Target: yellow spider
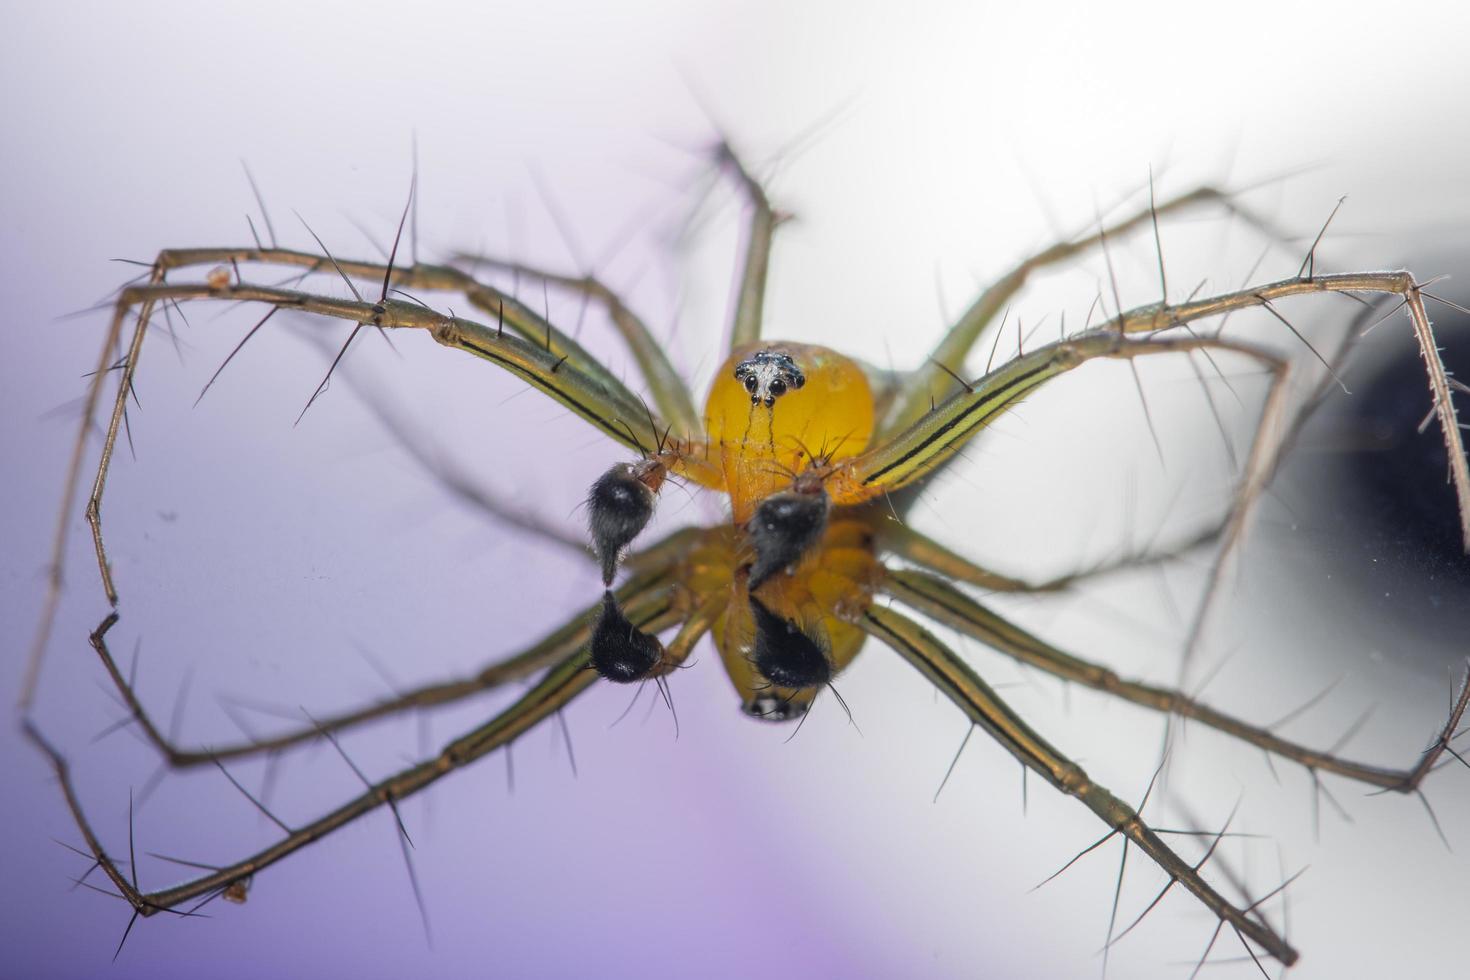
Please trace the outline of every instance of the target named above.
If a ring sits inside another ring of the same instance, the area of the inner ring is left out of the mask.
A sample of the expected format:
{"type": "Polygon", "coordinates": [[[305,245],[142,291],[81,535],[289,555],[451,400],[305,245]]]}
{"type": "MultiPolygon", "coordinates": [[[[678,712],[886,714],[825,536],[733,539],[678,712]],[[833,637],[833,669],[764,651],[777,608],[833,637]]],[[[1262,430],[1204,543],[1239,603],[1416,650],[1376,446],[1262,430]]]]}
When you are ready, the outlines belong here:
{"type": "MultiPolygon", "coordinates": [[[[1054,590],[1066,580],[1033,585],[982,567],[903,522],[917,486],[943,469],[976,434],[1052,379],[1099,359],[1128,360],[1194,352],[1248,357],[1270,375],[1271,383],[1233,505],[1218,533],[1222,563],[1243,532],[1285,440],[1287,360],[1263,347],[1194,328],[1207,320],[1312,293],[1391,294],[1406,306],[1422,351],[1463,514],[1470,512],[1470,485],[1448,377],[1439,361],[1419,285],[1407,271],[1317,275],[1309,259],[1297,276],[1228,293],[1130,309],[967,378],[964,366],[1030,274],[1193,206],[1234,204],[1209,188],[1158,203],[1105,229],[1030,257],[978,296],[919,367],[904,373],[877,370],[830,348],[763,337],[762,305],[772,240],[781,218],[762,186],[726,147],[717,159],[746,197],[750,219],[727,355],[701,407],[640,318],[598,280],[516,268],[603,306],[630,350],[649,401],[522,298],[474,277],[490,261],[468,256],[454,266],[398,262],[397,246],[384,264],[268,245],[163,250],[140,282],[121,290],[84,412],[90,423],[114,366],[121,378],[87,509],[104,589],[114,605],[119,599],[103,543],[100,505],[145,339],[158,312],[185,302],[217,301],[258,305],[263,312],[241,346],[282,309],[356,324],[337,359],[362,331],[426,330],[437,343],[487,360],[568,408],[622,450],[586,496],[590,536],[608,591],[534,645],[463,680],[425,685],[363,708],[322,717],[275,736],[201,748],[182,747],[153,722],[106,643],[111,617],[92,640],[131,716],[172,767],[217,766],[326,738],[377,718],[448,702],[529,677],[536,681],[508,707],[416,764],[365,785],[361,793],[304,824],[286,826],[270,846],[172,887],[148,892],[105,850],[84,816],[62,757],[34,727],[27,731],[54,764],[89,851],[138,917],[185,909],[217,895],[242,901],[254,874],[375,810],[396,805],[458,769],[504,747],[599,683],[666,684],[702,638],[711,636],[744,712],[766,722],[798,722],[872,638],[904,659],[1029,770],[1095,814],[1104,840],[1121,836],[1192,894],[1252,951],[1290,965],[1299,954],[1260,910],[1228,899],[1129,804],[1098,783],[1009,707],[1003,697],[916,616],[941,624],[1034,668],[1131,703],[1208,726],[1310,770],[1344,776],[1374,788],[1412,794],[1445,752],[1470,699],[1463,687],[1430,750],[1406,770],[1384,769],[1291,741],[1181,691],[1131,680],[1010,623],[984,604],[980,593],[1054,590]],[[728,519],[645,543],[640,537],[669,479],[728,498],[728,519]],[[439,311],[414,294],[457,293],[477,311],[474,319],[439,311]],[[300,287],[308,274],[338,275],[352,287],[350,300],[300,287]],[[258,269],[299,271],[297,280],[275,285],[244,274],[258,269]],[[203,269],[202,278],[180,281],[178,272],[203,269]]],[[[47,633],[43,627],[25,691],[28,700],[47,633]]],[[[79,438],[69,488],[75,488],[85,443],[79,438]]],[[[73,510],[69,489],[62,527],[73,510]]]]}

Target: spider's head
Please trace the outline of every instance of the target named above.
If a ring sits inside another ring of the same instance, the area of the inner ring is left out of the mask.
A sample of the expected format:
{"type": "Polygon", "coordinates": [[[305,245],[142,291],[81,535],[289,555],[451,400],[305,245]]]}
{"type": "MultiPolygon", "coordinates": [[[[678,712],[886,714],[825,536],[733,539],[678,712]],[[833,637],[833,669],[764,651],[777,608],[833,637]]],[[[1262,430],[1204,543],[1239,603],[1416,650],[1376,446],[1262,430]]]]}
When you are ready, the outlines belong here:
{"type": "Polygon", "coordinates": [[[816,468],[825,469],[865,450],[876,426],[874,394],[865,370],[857,361],[821,346],[782,342],[769,342],[737,348],[717,373],[704,408],[705,439],[737,523],[746,523],[765,498],[789,488],[795,476],[816,468]]]}
{"type": "Polygon", "coordinates": [[[805,375],[791,355],[783,351],[762,348],[745,357],[736,364],[733,374],[735,380],[741,383],[749,395],[752,404],[763,404],[768,409],[773,408],[777,399],[791,390],[803,388],[806,382],[805,375]]]}

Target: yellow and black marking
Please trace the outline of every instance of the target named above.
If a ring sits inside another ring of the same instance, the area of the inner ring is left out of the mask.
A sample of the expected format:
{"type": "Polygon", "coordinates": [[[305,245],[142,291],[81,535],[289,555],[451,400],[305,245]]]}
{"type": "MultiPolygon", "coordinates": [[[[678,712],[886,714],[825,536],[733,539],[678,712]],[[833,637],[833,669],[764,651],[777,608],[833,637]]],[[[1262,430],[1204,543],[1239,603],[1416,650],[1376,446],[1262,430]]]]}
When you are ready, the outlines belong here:
{"type": "Polygon", "coordinates": [[[792,476],[804,470],[817,452],[825,452],[830,461],[852,456],[867,448],[874,426],[874,398],[864,370],[854,361],[822,346],[788,343],[769,343],[735,350],[717,374],[707,400],[705,414],[708,444],[718,451],[724,491],[730,495],[734,521],[745,523],[762,500],[787,486],[792,476]],[[756,424],[758,414],[766,424],[756,424]]]}

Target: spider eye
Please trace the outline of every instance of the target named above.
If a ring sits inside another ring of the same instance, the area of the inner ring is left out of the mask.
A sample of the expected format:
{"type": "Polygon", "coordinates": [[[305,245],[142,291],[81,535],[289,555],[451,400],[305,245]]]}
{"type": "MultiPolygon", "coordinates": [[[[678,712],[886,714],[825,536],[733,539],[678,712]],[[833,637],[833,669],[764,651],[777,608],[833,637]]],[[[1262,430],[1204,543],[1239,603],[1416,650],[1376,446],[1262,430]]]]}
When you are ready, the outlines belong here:
{"type": "Polygon", "coordinates": [[[830,508],[830,499],[818,484],[816,492],[787,491],[767,497],[758,507],[745,530],[756,552],[756,559],[751,569],[747,588],[754,590],[776,573],[793,565],[819,540],[825,528],[830,508]]]}
{"type": "Polygon", "coordinates": [[[786,393],[788,384],[779,378],[772,381],[769,387],[769,391],[772,396],[778,397],[786,393]]]}
{"type": "Polygon", "coordinates": [[[752,375],[747,374],[744,378],[744,386],[748,393],[754,394],[757,389],[757,379],[752,375]]]}
{"type": "Polygon", "coordinates": [[[756,625],[754,664],[758,672],[775,686],[793,689],[821,687],[830,681],[833,671],[825,653],[817,643],[800,629],[797,624],[774,613],[756,598],[751,597],[750,602],[756,625]]]}
{"type": "Polygon", "coordinates": [[[605,591],[603,598],[603,604],[594,628],[590,646],[591,665],[603,678],[619,683],[627,683],[643,679],[650,675],[662,660],[664,651],[663,645],[656,636],[641,631],[624,615],[611,591],[605,591]]]}
{"type": "Polygon", "coordinates": [[[653,512],[654,494],[650,481],[656,486],[662,476],[661,472],[642,472],[639,468],[625,463],[615,465],[593,484],[588,497],[589,528],[595,553],[601,563],[604,585],[612,583],[620,553],[645,527],[653,512]]]}

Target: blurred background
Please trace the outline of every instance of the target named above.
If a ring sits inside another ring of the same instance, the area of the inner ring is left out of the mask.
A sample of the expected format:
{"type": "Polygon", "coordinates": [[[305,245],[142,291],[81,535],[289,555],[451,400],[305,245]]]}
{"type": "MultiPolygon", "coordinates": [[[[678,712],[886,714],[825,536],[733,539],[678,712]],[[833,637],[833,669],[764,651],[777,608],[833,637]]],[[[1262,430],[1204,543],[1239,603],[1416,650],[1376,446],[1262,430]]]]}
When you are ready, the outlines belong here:
{"type": "MultiPolygon", "coordinates": [[[[478,249],[573,271],[588,262],[644,314],[700,397],[722,353],[740,208],[724,186],[707,193],[707,151],[721,129],[770,176],[773,198],[796,216],[779,234],[767,307],[767,336],[831,344],[882,366],[913,367],[981,285],[1040,247],[1146,205],[1150,171],[1162,199],[1205,182],[1232,189],[1288,237],[1278,244],[1208,208],[1162,226],[1171,300],[1291,275],[1340,196],[1349,196],[1317,254],[1318,271],[1408,266],[1427,279],[1466,264],[1465,12],[1450,3],[1379,5],[957,4],[902,11],[880,4],[541,4],[11,5],[0,13],[1,269],[8,327],[0,336],[0,619],[8,639],[0,685],[12,701],[42,601],[53,519],[106,314],[65,317],[104,298],[162,246],[245,244],[264,221],[240,165],[249,162],[283,245],[311,247],[303,218],[337,255],[374,259],[392,237],[418,153],[420,258],[478,249]]],[[[426,944],[389,814],[375,814],[259,876],[247,905],[211,904],[210,919],[142,921],[109,967],[129,910],[70,882],[88,863],[54,842],[81,843],[47,767],[8,724],[0,727],[7,805],[0,855],[0,972],[7,976],[1079,976],[1099,974],[1119,860],[1114,843],[1034,894],[1029,889],[1104,831],[1088,812],[1031,780],[998,747],[974,738],[934,803],[966,723],[897,658],[871,646],[839,683],[857,726],[824,700],[797,736],[741,717],[711,650],[675,680],[680,738],[661,706],[612,728],[631,692],[598,688],[567,712],[577,771],[551,725],[516,743],[514,791],[497,754],[403,806],[434,937],[426,944]]],[[[593,600],[600,586],[587,564],[467,510],[414,463],[363,399],[391,407],[439,454],[505,499],[577,530],[587,485],[624,453],[513,379],[419,337],[360,337],[333,386],[293,425],[349,327],[277,316],[195,408],[195,396],[259,313],[197,306],[150,337],[104,511],[123,617],[108,638],[152,711],[190,744],[217,745],[292,722],[474,668],[533,640],[593,600]]],[[[1437,434],[1412,435],[1428,405],[1403,316],[1389,316],[1305,432],[1254,527],[1187,680],[1212,703],[1267,724],[1336,684],[1282,733],[1328,747],[1374,709],[1343,752],[1380,765],[1409,765],[1443,718],[1464,656],[1465,561],[1455,550],[1437,434]]],[[[1185,538],[1222,514],[1264,387],[1249,365],[1224,363],[1212,390],[1230,452],[1188,364],[1142,364],[1157,452],[1126,366],[1095,366],[1052,386],[995,427],[913,511],[916,525],[1003,571],[1042,578],[1185,538]]],[[[1191,726],[1154,819],[1169,825],[1241,829],[1209,866],[1260,895],[1310,865],[1270,914],[1303,952],[1300,977],[1444,976],[1466,911],[1464,859],[1441,843],[1420,802],[1325,779],[1342,813],[1298,769],[1191,726]]],[[[141,882],[155,888],[182,876],[144,851],[220,864],[261,847],[276,831],[212,769],[154,780],[156,757],[120,719],[86,637],[107,612],[78,506],[67,552],[67,585],[33,717],[70,758],[89,816],[113,853],[126,849],[128,793],[152,789],[134,817],[141,882]]],[[[1172,684],[1210,553],[1000,607],[1053,642],[1134,675],[1172,684]]],[[[971,644],[960,647],[1033,724],[1122,798],[1139,799],[1158,759],[1160,719],[1038,678],[971,644]]],[[[1189,896],[1171,893],[1109,956],[1113,977],[1186,976],[1215,923],[1189,896]]],[[[506,703],[507,695],[350,734],[343,745],[374,778],[404,766],[506,703]]],[[[1041,343],[1115,301],[1097,254],[1064,274],[1039,276],[1010,313],[1041,343]]],[[[287,822],[302,822],[357,791],[355,777],[330,749],[282,759],[270,800],[287,822]]],[[[1125,308],[1159,299],[1153,240],[1116,241],[1110,254],[1125,308]]],[[[1360,309],[1336,296],[1281,307],[1324,348],[1340,341],[1360,309]]],[[[1440,772],[1426,789],[1450,841],[1465,850],[1470,772],[1440,772]]],[[[551,291],[549,313],[622,370],[627,363],[598,315],[551,291]]],[[[718,503],[668,489],[653,532],[720,517],[718,503]]],[[[1164,882],[1132,854],[1117,921],[1131,923],[1164,882]]],[[[1290,350],[1309,389],[1314,368],[1277,321],[1240,316],[1230,328],[1290,350]]],[[[1256,975],[1237,942],[1221,938],[1210,976],[1256,975]]],[[[260,791],[264,764],[231,768],[260,791]]]]}

